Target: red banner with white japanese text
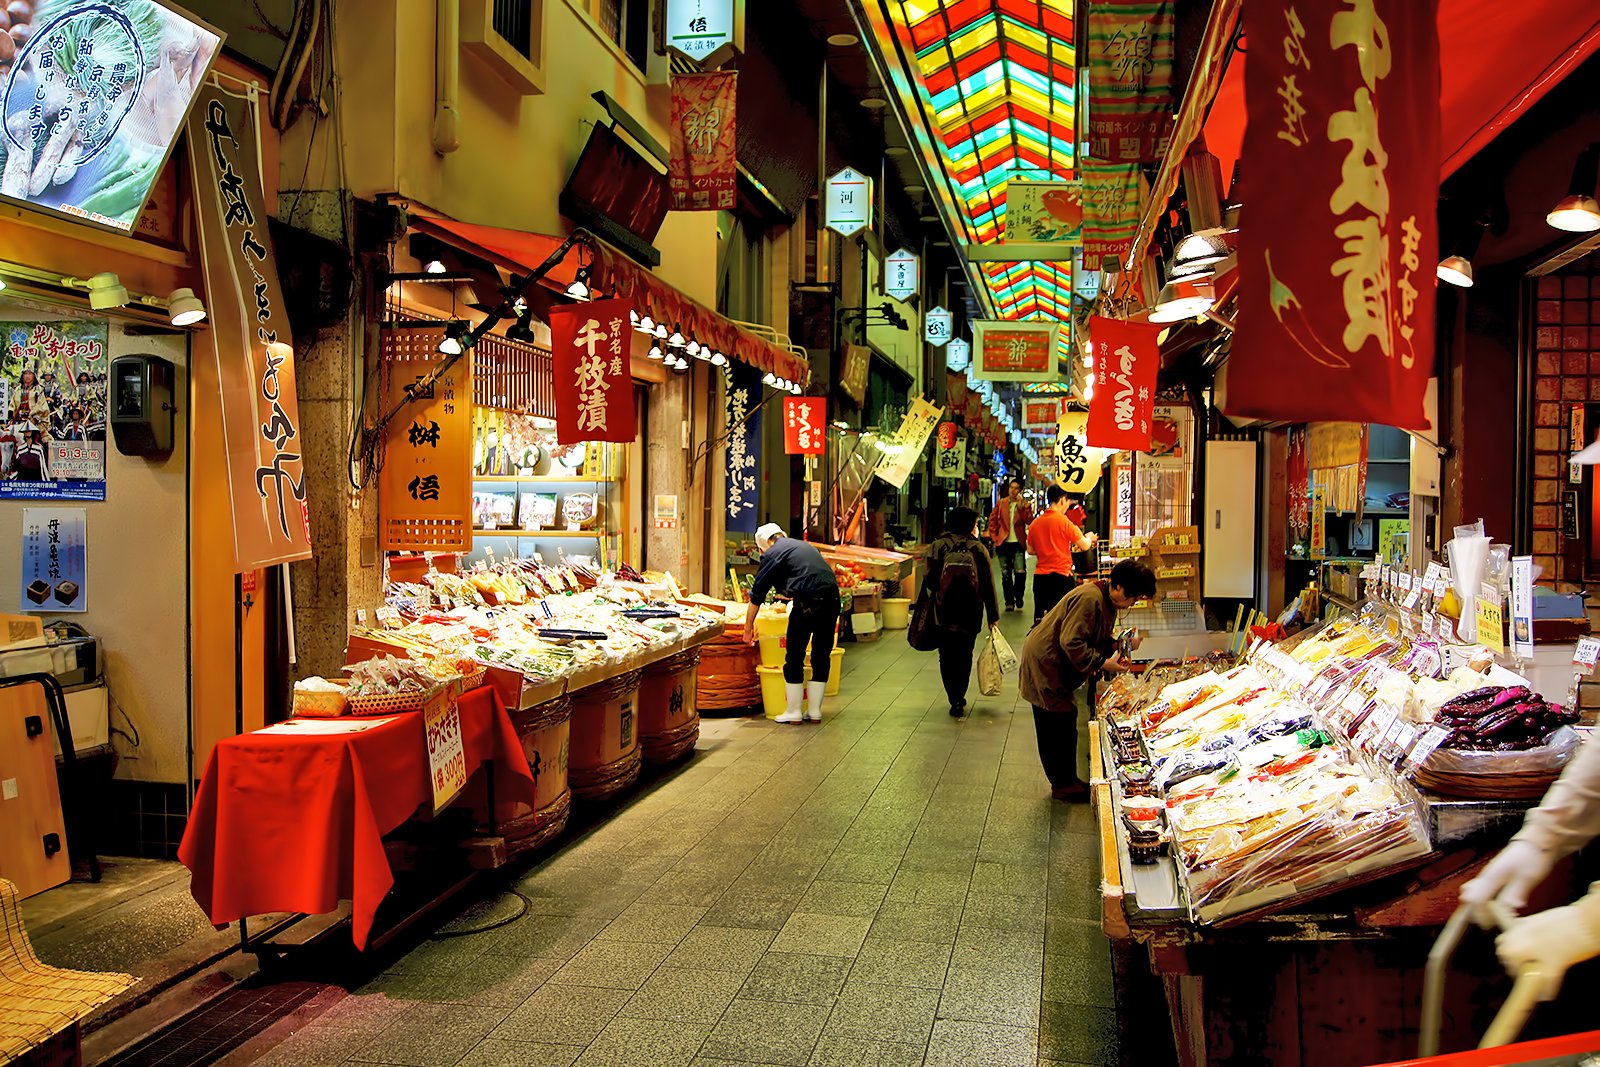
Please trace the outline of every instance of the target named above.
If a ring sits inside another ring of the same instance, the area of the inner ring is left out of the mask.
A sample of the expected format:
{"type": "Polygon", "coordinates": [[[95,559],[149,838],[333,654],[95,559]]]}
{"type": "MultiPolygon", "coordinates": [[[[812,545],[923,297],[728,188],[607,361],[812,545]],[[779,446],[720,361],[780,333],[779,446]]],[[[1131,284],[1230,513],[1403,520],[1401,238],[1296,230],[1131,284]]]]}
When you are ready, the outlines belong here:
{"type": "Polygon", "coordinates": [[[1159,163],[1164,156],[1173,123],[1172,72],[1174,49],[1174,3],[1169,0],[1090,0],[1088,7],[1089,54],[1088,63],[1090,157],[1100,161],[1159,163]]]}
{"type": "Polygon", "coordinates": [[[630,303],[627,299],[609,299],[554,308],[549,315],[558,443],[569,444],[594,441],[633,442],[636,434],[629,347],[631,342],[630,303]]]}
{"type": "Polygon", "coordinates": [[[671,76],[672,112],[669,170],[671,210],[684,211],[732,210],[736,205],[736,71],[720,72],[671,76]]]}
{"type": "Polygon", "coordinates": [[[1422,398],[1434,364],[1434,302],[1439,144],[1439,67],[1435,0],[1354,0],[1298,7],[1290,0],[1253,0],[1245,9],[1246,34],[1252,46],[1244,82],[1250,120],[1242,151],[1243,195],[1250,216],[1240,235],[1240,309],[1228,365],[1226,413],[1288,421],[1340,420],[1383,423],[1411,430],[1426,427],[1422,398]]]}
{"type": "Polygon", "coordinates": [[[1151,451],[1155,396],[1160,359],[1159,342],[1160,326],[1092,316],[1089,322],[1089,333],[1095,365],[1095,390],[1091,399],[1087,431],[1087,444],[1097,448],[1146,452],[1151,451]]]}
{"type": "Polygon", "coordinates": [[[826,399],[819,397],[784,397],[783,401],[784,427],[784,442],[786,454],[822,454],[825,449],[826,415],[826,399]]]}

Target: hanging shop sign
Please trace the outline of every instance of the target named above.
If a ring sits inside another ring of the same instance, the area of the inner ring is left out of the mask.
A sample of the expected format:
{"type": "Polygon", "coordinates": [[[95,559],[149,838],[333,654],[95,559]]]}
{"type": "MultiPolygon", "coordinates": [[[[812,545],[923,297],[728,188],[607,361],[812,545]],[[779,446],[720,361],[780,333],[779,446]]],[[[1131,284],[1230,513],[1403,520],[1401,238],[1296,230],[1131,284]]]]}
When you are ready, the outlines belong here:
{"type": "Polygon", "coordinates": [[[631,303],[625,299],[610,299],[552,308],[550,322],[558,444],[570,444],[597,441],[629,443],[637,437],[629,351],[633,331],[630,322],[631,303]]]}
{"type": "Polygon", "coordinates": [[[1055,447],[1056,467],[1056,484],[1070,492],[1087,493],[1097,485],[1100,479],[1104,456],[1101,450],[1088,446],[1086,436],[1088,416],[1086,412],[1070,412],[1061,415],[1058,421],[1055,447]]]}
{"type": "Polygon", "coordinates": [[[1030,181],[1011,179],[1005,186],[1004,243],[1057,244],[1068,247],[1082,244],[1083,204],[1083,189],[1081,180],[1059,181],[1030,181]]]}
{"type": "Polygon", "coordinates": [[[708,67],[716,67],[743,46],[744,0],[666,0],[664,7],[663,30],[664,46],[708,67]]]}
{"type": "Polygon", "coordinates": [[[944,410],[917,396],[902,421],[893,443],[893,449],[874,472],[878,477],[898,488],[902,488],[923,451],[944,410]]]}
{"type": "Polygon", "coordinates": [[[1160,360],[1159,341],[1161,326],[1097,317],[1090,319],[1089,330],[1095,358],[1096,388],[1090,404],[1088,435],[1090,443],[1099,448],[1143,452],[1151,451],[1155,393],[1160,360]]]}
{"type": "Polygon", "coordinates": [[[737,199],[736,119],[737,72],[729,71],[699,74],[671,75],[672,119],[668,170],[671,208],[676,211],[733,210],[737,199]]]}
{"type": "Polygon", "coordinates": [[[905,248],[901,248],[887,257],[885,263],[884,291],[889,296],[897,300],[905,300],[916,294],[919,289],[920,264],[918,255],[905,248]]]}
{"type": "Polygon", "coordinates": [[[1316,484],[1311,490],[1309,549],[1310,556],[1314,558],[1322,558],[1326,556],[1327,513],[1325,488],[1316,484]]]}
{"type": "Polygon", "coordinates": [[[925,317],[924,328],[924,341],[937,347],[945,345],[953,338],[953,314],[942,307],[936,307],[929,310],[925,317]]]}
{"type": "Polygon", "coordinates": [[[21,547],[21,609],[26,612],[75,613],[88,611],[88,591],[86,565],[86,510],[82,508],[31,508],[23,508],[21,547]]]}
{"type": "Polygon", "coordinates": [[[1245,91],[1249,112],[1272,119],[1248,124],[1241,156],[1250,223],[1240,231],[1240,313],[1228,364],[1227,413],[1290,421],[1335,420],[1378,423],[1419,430],[1428,427],[1423,401],[1434,359],[1434,280],[1428,265],[1437,262],[1436,214],[1439,144],[1437,0],[1368,0],[1355,8],[1296,9],[1288,0],[1265,0],[1245,6],[1245,30],[1257,47],[1246,70],[1245,91]]]}
{"type": "Polygon", "coordinates": [[[1131,533],[1133,525],[1133,501],[1134,467],[1130,464],[1114,464],[1114,487],[1115,491],[1114,530],[1131,533]]]}
{"type": "Polygon", "coordinates": [[[1173,123],[1172,70],[1174,51],[1174,3],[1170,0],[1089,0],[1088,9],[1089,156],[1103,161],[1156,163],[1164,158],[1173,123]]]}
{"type": "Polygon", "coordinates": [[[952,422],[941,422],[938,427],[938,446],[935,458],[935,476],[940,478],[959,479],[966,477],[966,442],[961,430],[952,422]]]}
{"type": "Polygon", "coordinates": [[[1310,491],[1309,438],[1309,427],[1303,424],[1289,428],[1288,436],[1288,469],[1287,488],[1288,522],[1292,535],[1297,538],[1306,536],[1309,526],[1310,491]]]}
{"type": "Polygon", "coordinates": [[[961,338],[955,338],[949,341],[946,350],[946,365],[949,370],[955,372],[965,372],[970,364],[971,347],[969,342],[961,338]]]}
{"type": "Polygon", "coordinates": [[[1534,653],[1533,634],[1534,565],[1532,556],[1518,556],[1512,558],[1512,591],[1511,595],[1512,617],[1511,640],[1513,653],[1524,659],[1531,659],[1534,653]]]}
{"type": "Polygon", "coordinates": [[[132,231],[221,44],[223,38],[210,27],[153,0],[68,0],[58,3],[33,3],[10,9],[15,48],[5,53],[9,75],[0,89],[5,134],[0,140],[4,177],[0,182],[0,197],[124,233],[132,231]]]}
{"type": "Polygon", "coordinates": [[[312,554],[291,331],[276,270],[258,165],[257,106],[208,85],[199,91],[187,130],[194,181],[199,234],[209,303],[209,329],[196,334],[195,344],[210,344],[217,366],[228,482],[233,521],[235,571],[241,571],[307,558],[312,554]]]}
{"type": "Polygon", "coordinates": [[[979,320],[972,324],[975,356],[973,372],[978,379],[989,381],[1022,381],[1026,382],[1055,381],[1061,377],[1056,356],[1061,323],[1052,321],[979,320]]]}
{"type": "Polygon", "coordinates": [[[783,397],[785,453],[790,454],[820,455],[824,453],[826,437],[826,399],[819,397],[791,397],[783,397]]]}
{"type": "Polygon", "coordinates": [[[762,386],[759,370],[741,361],[734,361],[729,365],[730,373],[726,396],[725,502],[726,512],[726,529],[730,532],[752,533],[758,525],[758,473],[761,469],[762,415],[760,407],[762,386]]]}
{"type": "Polygon", "coordinates": [[[838,384],[841,391],[858,405],[864,402],[869,374],[871,351],[866,345],[845,344],[841,365],[841,371],[838,384]]]}
{"type": "Polygon", "coordinates": [[[108,326],[104,320],[0,323],[0,468],[0,499],[105,500],[105,471],[108,326]]]}
{"type": "Polygon", "coordinates": [[[872,226],[873,197],[871,180],[856,170],[847,167],[831,176],[826,182],[825,201],[825,226],[846,237],[852,236],[872,226]]]}
{"type": "Polygon", "coordinates": [[[400,409],[384,431],[384,459],[379,482],[380,547],[387,550],[424,551],[465,551],[471,549],[472,485],[472,390],[469,358],[460,359],[434,379],[433,374],[447,360],[435,350],[446,334],[443,325],[428,329],[389,329],[383,330],[380,372],[384,410],[400,409]]]}
{"type": "Polygon", "coordinates": [[[1137,164],[1101,163],[1086,159],[1083,163],[1083,254],[1086,270],[1097,271],[1106,257],[1114,257],[1120,264],[1129,254],[1138,231],[1141,210],[1141,180],[1137,164]]]}
{"type": "Polygon", "coordinates": [[[1020,400],[1021,416],[1021,424],[1025,430],[1040,432],[1054,432],[1062,411],[1062,401],[1057,397],[1033,397],[1024,395],[1020,400]]]}

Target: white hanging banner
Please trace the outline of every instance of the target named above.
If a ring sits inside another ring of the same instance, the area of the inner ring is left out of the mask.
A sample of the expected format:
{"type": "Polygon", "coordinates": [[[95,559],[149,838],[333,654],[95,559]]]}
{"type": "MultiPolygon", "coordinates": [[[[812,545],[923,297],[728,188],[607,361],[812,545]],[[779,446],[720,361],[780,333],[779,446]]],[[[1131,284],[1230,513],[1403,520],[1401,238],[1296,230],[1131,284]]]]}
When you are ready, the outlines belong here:
{"type": "Polygon", "coordinates": [[[871,180],[856,170],[848,167],[831,176],[826,183],[825,208],[825,226],[848,238],[871,226],[873,201],[871,180]]]}
{"type": "Polygon", "coordinates": [[[970,366],[970,344],[962,338],[956,338],[949,341],[946,351],[947,366],[950,371],[957,372],[965,371],[970,366]]]}
{"type": "Polygon", "coordinates": [[[743,0],[666,0],[664,19],[664,45],[702,64],[715,55],[710,65],[715,66],[743,45],[743,0]],[[730,53],[717,54],[727,47],[730,53]]]}
{"type": "Polygon", "coordinates": [[[953,314],[942,307],[935,307],[928,312],[925,318],[925,341],[937,347],[945,345],[952,339],[953,325],[953,314]]]}
{"type": "Polygon", "coordinates": [[[887,257],[885,265],[884,290],[886,294],[897,300],[905,300],[916,294],[919,288],[919,257],[908,249],[902,248],[887,257]]]}

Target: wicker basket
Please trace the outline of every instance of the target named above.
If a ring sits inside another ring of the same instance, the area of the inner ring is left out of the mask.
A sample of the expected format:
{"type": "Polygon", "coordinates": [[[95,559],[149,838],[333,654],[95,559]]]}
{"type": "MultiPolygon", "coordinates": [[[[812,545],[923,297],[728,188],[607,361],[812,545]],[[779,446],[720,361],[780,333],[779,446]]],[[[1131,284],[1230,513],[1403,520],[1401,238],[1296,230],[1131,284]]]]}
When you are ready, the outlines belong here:
{"type": "Polygon", "coordinates": [[[292,714],[298,718],[325,718],[345,716],[350,713],[350,699],[344,689],[347,683],[339,680],[332,683],[341,687],[341,691],[303,691],[297,688],[293,693],[292,714]]]}
{"type": "Polygon", "coordinates": [[[425,691],[411,691],[393,694],[369,695],[352,695],[349,700],[351,714],[357,716],[376,716],[411,711],[420,711],[443,692],[447,692],[450,686],[441,686],[425,691]]]}
{"type": "Polygon", "coordinates": [[[461,692],[466,693],[485,684],[487,677],[487,667],[482,667],[471,673],[462,676],[459,686],[461,692]]]}

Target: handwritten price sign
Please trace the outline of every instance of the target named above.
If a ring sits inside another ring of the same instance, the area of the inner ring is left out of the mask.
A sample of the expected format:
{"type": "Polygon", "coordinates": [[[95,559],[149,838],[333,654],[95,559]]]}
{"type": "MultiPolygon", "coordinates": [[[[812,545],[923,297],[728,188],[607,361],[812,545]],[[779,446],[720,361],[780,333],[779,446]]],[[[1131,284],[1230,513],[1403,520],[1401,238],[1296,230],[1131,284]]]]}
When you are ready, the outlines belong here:
{"type": "Polygon", "coordinates": [[[442,810],[461,792],[468,780],[462,731],[457,702],[452,698],[432,701],[424,710],[424,718],[435,813],[442,810]]]}

